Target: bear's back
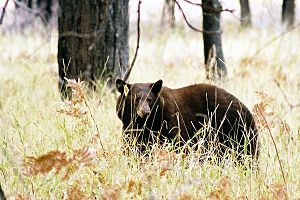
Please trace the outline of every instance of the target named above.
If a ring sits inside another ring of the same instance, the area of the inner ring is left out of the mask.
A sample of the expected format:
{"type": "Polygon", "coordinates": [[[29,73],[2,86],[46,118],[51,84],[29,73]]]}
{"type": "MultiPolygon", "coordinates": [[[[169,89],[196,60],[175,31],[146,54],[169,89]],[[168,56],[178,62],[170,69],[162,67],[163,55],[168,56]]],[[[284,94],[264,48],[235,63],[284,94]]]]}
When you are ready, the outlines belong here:
{"type": "Polygon", "coordinates": [[[192,109],[196,112],[200,112],[202,113],[208,111],[213,112],[217,107],[224,108],[230,108],[239,109],[246,108],[246,106],[238,100],[235,96],[223,89],[213,85],[207,84],[196,84],[176,89],[171,89],[167,87],[163,87],[160,95],[164,100],[168,102],[168,106],[181,108],[183,110],[192,109]]]}
{"type": "Polygon", "coordinates": [[[176,89],[171,89],[163,86],[160,96],[163,102],[164,119],[171,125],[168,127],[181,126],[181,136],[186,140],[192,137],[199,129],[203,127],[203,124],[210,121],[213,128],[221,130],[226,134],[232,134],[242,137],[241,129],[245,129],[241,125],[246,125],[248,130],[253,129],[255,133],[256,131],[255,123],[251,114],[247,107],[236,97],[225,90],[216,86],[207,84],[196,84],[176,89]],[[181,122],[178,126],[178,119],[181,118],[181,122]]]}

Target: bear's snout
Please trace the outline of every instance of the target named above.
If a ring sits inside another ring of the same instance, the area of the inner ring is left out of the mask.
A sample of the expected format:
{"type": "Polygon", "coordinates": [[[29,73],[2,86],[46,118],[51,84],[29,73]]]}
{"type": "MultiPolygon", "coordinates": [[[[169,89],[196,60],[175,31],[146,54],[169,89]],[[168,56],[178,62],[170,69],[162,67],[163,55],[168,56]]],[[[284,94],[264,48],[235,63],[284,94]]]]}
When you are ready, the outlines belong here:
{"type": "Polygon", "coordinates": [[[146,118],[150,113],[151,109],[150,111],[150,107],[149,104],[145,102],[146,103],[142,103],[139,107],[137,111],[138,116],[142,118],[146,118]]]}

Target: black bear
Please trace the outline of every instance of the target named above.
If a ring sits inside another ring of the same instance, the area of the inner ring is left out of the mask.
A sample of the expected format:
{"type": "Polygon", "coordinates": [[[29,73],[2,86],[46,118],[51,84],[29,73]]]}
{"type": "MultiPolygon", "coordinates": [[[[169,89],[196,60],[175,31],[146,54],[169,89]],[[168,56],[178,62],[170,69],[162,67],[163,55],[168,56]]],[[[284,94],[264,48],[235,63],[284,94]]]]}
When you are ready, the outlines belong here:
{"type": "Polygon", "coordinates": [[[234,150],[238,157],[248,155],[253,158],[257,157],[258,145],[258,139],[257,130],[253,116],[244,104],[240,102],[237,98],[223,89],[213,85],[205,84],[196,84],[181,88],[175,89],[171,89],[162,85],[164,81],[160,80],[154,83],[141,83],[129,84],[120,79],[116,80],[116,87],[120,94],[117,100],[116,107],[117,116],[123,121],[124,141],[134,145],[138,150],[143,152],[146,146],[158,142],[171,141],[182,147],[188,143],[195,144],[201,140],[207,150],[211,146],[217,144],[217,148],[214,148],[218,155],[222,155],[229,150],[234,150]]]}

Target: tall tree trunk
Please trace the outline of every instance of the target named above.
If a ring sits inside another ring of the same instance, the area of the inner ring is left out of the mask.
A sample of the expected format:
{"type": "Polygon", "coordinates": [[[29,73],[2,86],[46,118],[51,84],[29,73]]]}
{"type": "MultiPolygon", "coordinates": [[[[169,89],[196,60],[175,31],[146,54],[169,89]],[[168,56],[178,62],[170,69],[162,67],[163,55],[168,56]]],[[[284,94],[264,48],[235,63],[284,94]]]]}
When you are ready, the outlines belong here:
{"type": "Polygon", "coordinates": [[[294,23],[295,15],[295,0],[283,0],[282,9],[282,24],[288,28],[292,27],[294,23]]]}
{"type": "Polygon", "coordinates": [[[59,84],[62,93],[64,97],[68,97],[69,95],[66,89],[66,82],[63,77],[85,80],[91,82],[95,80],[101,79],[105,80],[109,79],[112,81],[117,78],[123,76],[128,66],[129,53],[128,50],[128,29],[129,23],[128,4],[128,0],[92,0],[90,1],[80,0],[76,3],[68,0],[59,0],[60,10],[58,14],[59,37],[58,46],[59,84]]]}
{"type": "Polygon", "coordinates": [[[203,35],[204,47],[205,63],[207,75],[207,79],[218,79],[227,76],[227,71],[224,59],[222,47],[221,36],[220,14],[222,7],[219,0],[202,0],[203,20],[203,35]]]}
{"type": "Polygon", "coordinates": [[[173,0],[165,0],[164,3],[163,8],[163,12],[161,22],[161,26],[164,27],[172,28],[175,27],[175,16],[174,12],[175,8],[175,1],[173,0]]]}
{"type": "Polygon", "coordinates": [[[41,15],[46,24],[48,24],[51,18],[52,14],[52,0],[37,0],[37,6],[39,9],[41,15]]]}
{"type": "Polygon", "coordinates": [[[240,0],[241,16],[241,24],[243,27],[250,26],[251,24],[251,13],[250,9],[249,2],[248,0],[240,0]]]}
{"type": "Polygon", "coordinates": [[[32,9],[33,4],[32,6],[32,0],[28,0],[27,4],[28,8],[32,9]]]}
{"type": "Polygon", "coordinates": [[[0,186],[0,199],[2,200],[6,200],[5,194],[4,193],[1,187],[1,184],[0,186]]]}

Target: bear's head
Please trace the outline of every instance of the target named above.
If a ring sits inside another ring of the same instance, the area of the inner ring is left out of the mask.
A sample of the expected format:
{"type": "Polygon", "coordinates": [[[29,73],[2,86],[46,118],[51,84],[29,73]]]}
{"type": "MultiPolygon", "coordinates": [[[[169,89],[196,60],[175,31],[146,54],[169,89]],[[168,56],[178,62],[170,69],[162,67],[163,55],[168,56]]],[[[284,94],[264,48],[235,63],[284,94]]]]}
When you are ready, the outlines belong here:
{"type": "Polygon", "coordinates": [[[126,123],[131,123],[127,120],[131,120],[135,117],[142,119],[146,119],[150,115],[152,110],[153,110],[154,106],[158,99],[160,92],[162,88],[163,81],[159,80],[154,83],[141,83],[129,84],[124,81],[120,79],[116,79],[116,88],[120,95],[117,100],[116,110],[119,118],[126,123]]]}

